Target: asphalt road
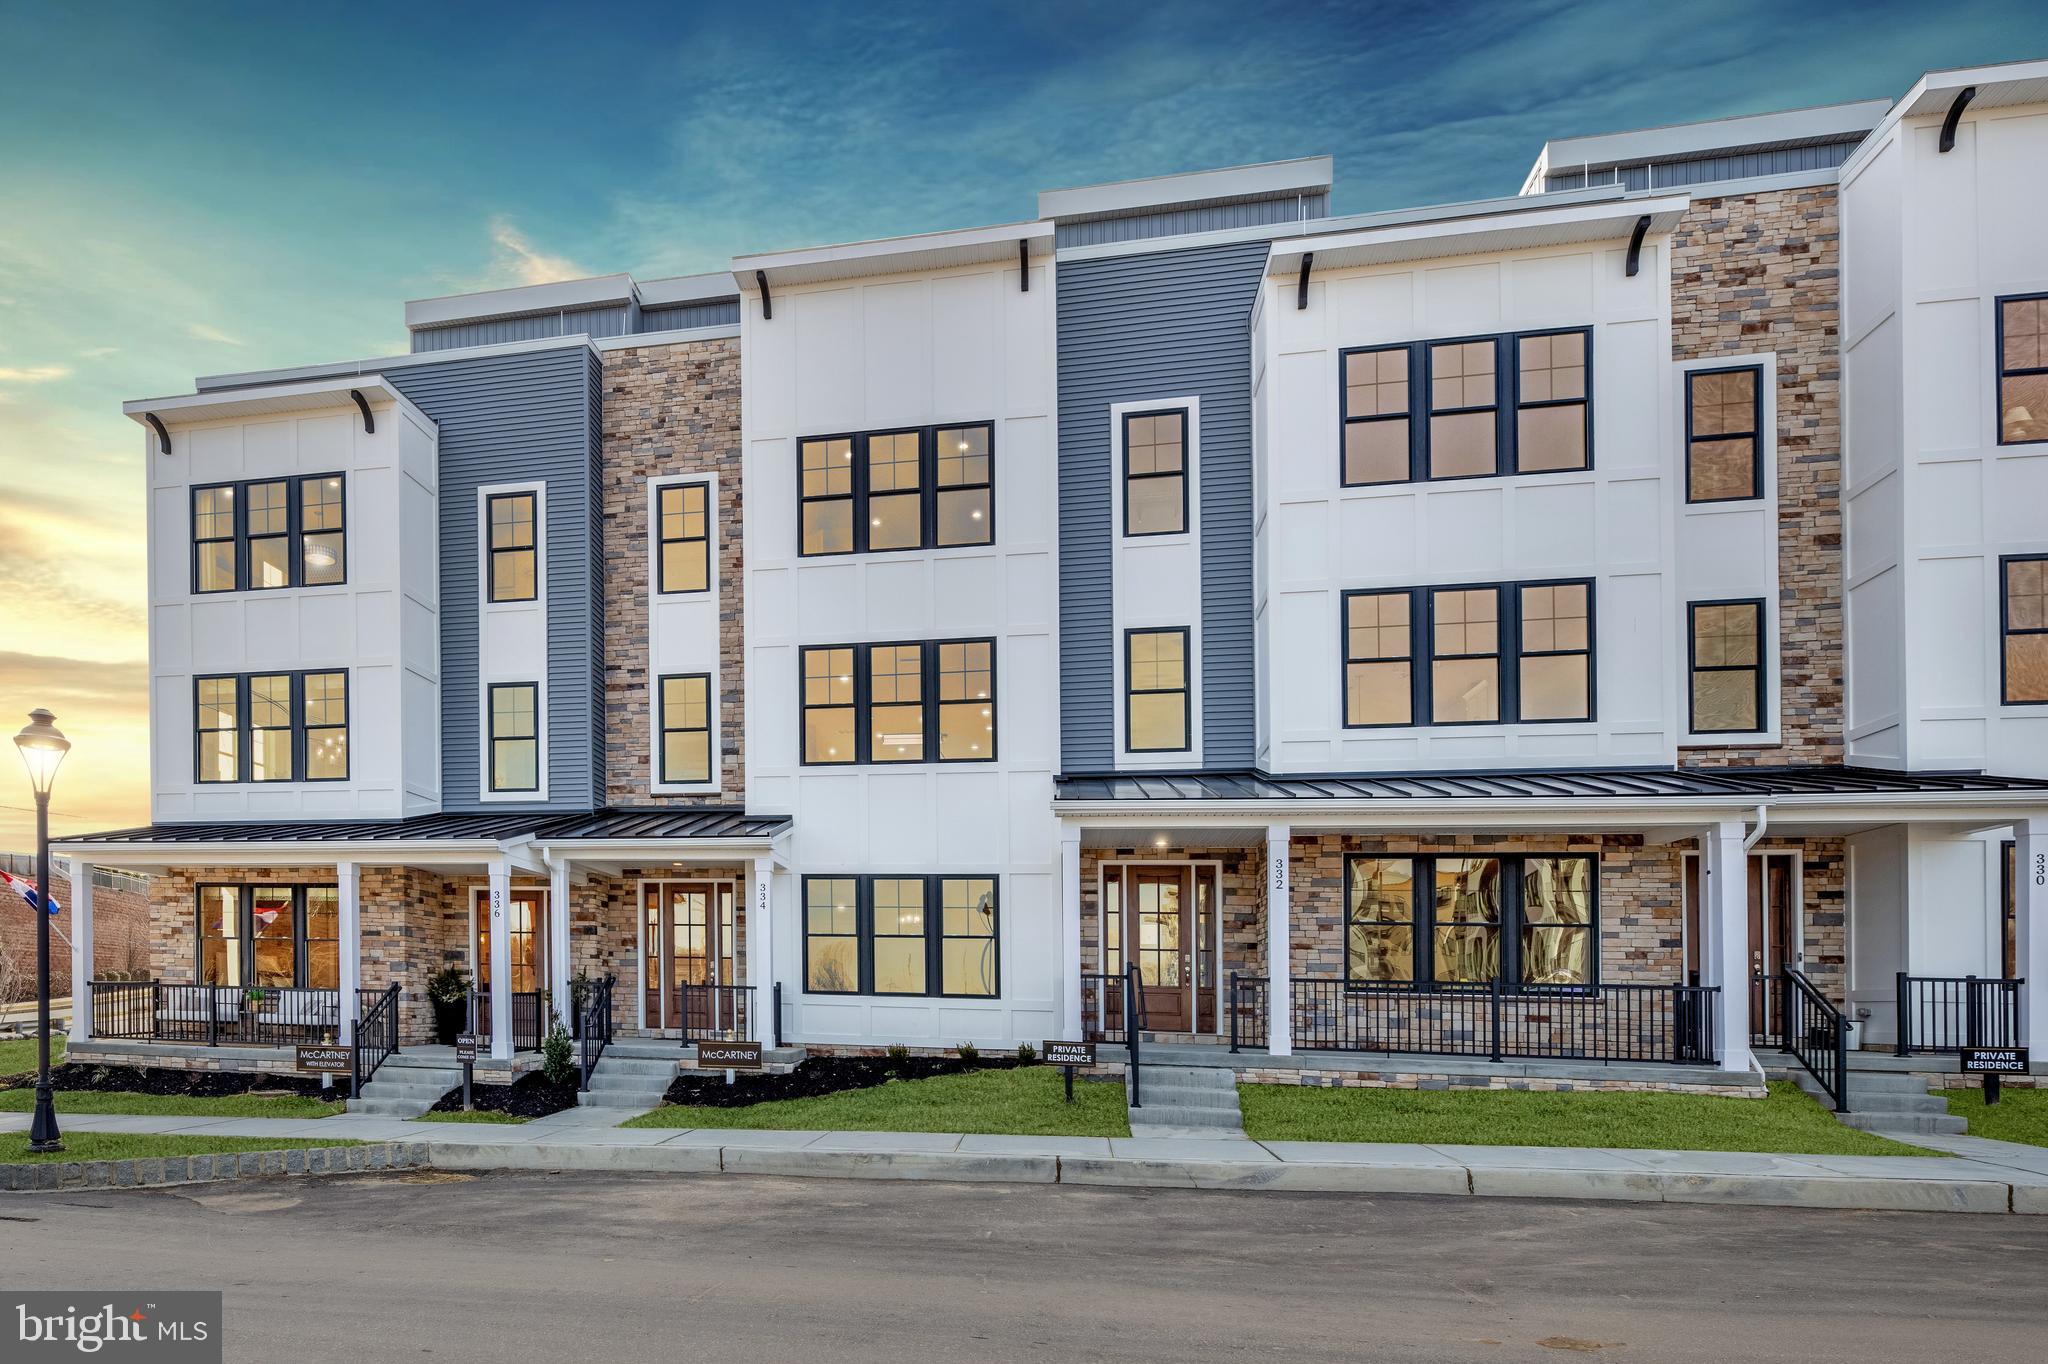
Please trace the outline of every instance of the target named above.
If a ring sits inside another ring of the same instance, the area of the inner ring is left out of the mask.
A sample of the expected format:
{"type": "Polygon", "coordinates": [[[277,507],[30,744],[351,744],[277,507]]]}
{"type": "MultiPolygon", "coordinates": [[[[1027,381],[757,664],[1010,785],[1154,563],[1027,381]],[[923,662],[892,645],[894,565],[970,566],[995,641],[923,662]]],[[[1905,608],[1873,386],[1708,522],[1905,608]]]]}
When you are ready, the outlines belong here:
{"type": "Polygon", "coordinates": [[[0,1280],[13,1287],[225,1288],[228,1360],[283,1361],[684,1361],[920,1364],[941,1361],[1549,1360],[1589,1354],[1613,1361],[1905,1361],[2037,1358],[2048,1322],[2048,1218],[1839,1213],[1493,1200],[1107,1190],[721,1177],[419,1174],[164,1191],[0,1197],[0,1280]]]}

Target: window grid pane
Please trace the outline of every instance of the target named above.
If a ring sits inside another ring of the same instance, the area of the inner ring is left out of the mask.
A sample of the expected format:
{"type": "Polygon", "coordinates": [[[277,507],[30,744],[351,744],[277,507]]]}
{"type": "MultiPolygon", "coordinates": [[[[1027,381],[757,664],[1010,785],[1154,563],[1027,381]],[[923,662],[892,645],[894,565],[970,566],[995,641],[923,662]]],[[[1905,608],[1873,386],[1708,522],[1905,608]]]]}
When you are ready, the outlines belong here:
{"type": "Polygon", "coordinates": [[[344,780],[349,774],[347,673],[338,671],[305,675],[301,681],[305,751],[306,780],[344,780]]]}
{"type": "Polygon", "coordinates": [[[492,757],[490,789],[494,791],[538,791],[538,732],[537,683],[495,684],[490,688],[492,757]]]}
{"type": "Polygon", "coordinates": [[[1733,370],[1691,372],[1688,376],[1687,501],[1692,502],[1739,500],[1761,496],[1760,431],[1761,368],[1747,367],[1733,370]]]}
{"type": "Polygon", "coordinates": [[[1688,614],[1692,658],[1689,688],[1691,728],[1694,733],[1732,733],[1759,732],[1764,729],[1760,698],[1762,678],[1762,604],[1757,602],[1693,603],[1688,614]]]}
{"type": "Polygon", "coordinates": [[[710,586],[708,485],[704,484],[664,485],[657,494],[658,593],[667,594],[705,591],[710,586]]]}
{"type": "Polygon", "coordinates": [[[1189,699],[1187,646],[1188,632],[1181,629],[1131,632],[1127,637],[1126,678],[1128,700],[1126,746],[1131,751],[1182,751],[1190,748],[1189,699]]]}
{"type": "Polygon", "coordinates": [[[805,987],[808,992],[850,994],[860,992],[858,884],[854,878],[811,878],[805,880],[805,987]]]}
{"type": "Polygon", "coordinates": [[[801,658],[802,683],[803,761],[807,764],[853,764],[857,759],[854,738],[855,698],[853,647],[834,648],[805,648],[801,658]]]}
{"type": "Polygon", "coordinates": [[[1186,413],[1179,411],[1125,416],[1123,427],[1125,450],[1124,509],[1125,535],[1134,536],[1180,533],[1186,531],[1186,413]]]}
{"type": "Polygon", "coordinates": [[[2010,557],[2003,562],[2003,699],[2006,704],[2048,704],[2048,556],[2010,557]]]}
{"type": "Polygon", "coordinates": [[[1591,715],[1591,586],[1586,583],[1562,583],[1519,587],[1521,653],[1518,680],[1518,713],[1521,720],[1584,720],[1591,715]]]}
{"type": "Polygon", "coordinates": [[[1406,481],[1412,476],[1410,451],[1412,384],[1410,347],[1347,352],[1343,360],[1343,403],[1344,435],[1342,481],[1347,487],[1406,481]]]}
{"type": "Polygon", "coordinates": [[[991,878],[941,878],[940,993],[949,996],[994,997],[999,993],[996,882],[991,878]]]}
{"type": "Polygon", "coordinates": [[[1347,910],[1346,972],[1349,980],[1367,982],[1412,982],[1415,977],[1415,864],[1414,859],[1367,857],[1350,859],[1347,910]]]}
{"type": "Polygon", "coordinates": [[[665,783],[703,783],[711,780],[709,675],[673,675],[661,679],[661,733],[662,737],[661,780],[665,783]]]}
{"type": "Polygon", "coordinates": [[[939,724],[938,756],[941,761],[982,760],[994,758],[993,644],[985,642],[942,643],[938,646],[939,724]]]}
{"type": "Polygon", "coordinates": [[[489,600],[496,602],[537,600],[537,495],[532,493],[495,494],[488,500],[489,570],[489,600]]]}
{"type": "Polygon", "coordinates": [[[2000,445],[2048,441],[2048,294],[1999,299],[1999,375],[2000,445]]]}
{"type": "Polygon", "coordinates": [[[1588,338],[1583,331],[1518,337],[1516,469],[1524,472],[1581,469],[1588,467],[1588,338]]]}

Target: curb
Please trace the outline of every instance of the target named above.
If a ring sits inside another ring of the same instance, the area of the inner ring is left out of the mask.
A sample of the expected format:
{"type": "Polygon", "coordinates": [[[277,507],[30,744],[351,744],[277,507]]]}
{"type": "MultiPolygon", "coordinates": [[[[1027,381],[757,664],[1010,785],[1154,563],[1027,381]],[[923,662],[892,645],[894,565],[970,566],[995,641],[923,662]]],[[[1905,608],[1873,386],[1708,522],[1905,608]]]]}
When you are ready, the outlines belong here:
{"type": "Polygon", "coordinates": [[[104,1161],[58,1162],[0,1165],[0,1192],[36,1192],[158,1187],[286,1176],[320,1176],[425,1167],[431,1163],[425,1143],[386,1142],[348,1146],[297,1148],[104,1161]]]}

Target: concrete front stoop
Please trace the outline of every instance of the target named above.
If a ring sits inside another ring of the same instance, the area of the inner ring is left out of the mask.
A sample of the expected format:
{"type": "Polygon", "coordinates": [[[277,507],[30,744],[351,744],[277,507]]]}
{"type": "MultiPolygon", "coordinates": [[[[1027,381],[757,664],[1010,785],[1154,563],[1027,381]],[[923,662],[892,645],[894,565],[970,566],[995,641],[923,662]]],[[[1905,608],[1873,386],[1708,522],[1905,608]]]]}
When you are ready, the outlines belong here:
{"type": "MultiPolygon", "coordinates": [[[[1945,1100],[1929,1092],[1926,1079],[1909,1073],[1853,1069],[1847,1071],[1847,1111],[1835,1112],[1836,1119],[1847,1126],[1884,1135],[1906,1138],[1916,1135],[1959,1135],[1968,1132],[1966,1119],[1950,1114],[1945,1100]]],[[[1789,1079],[1831,1111],[1834,1103],[1814,1077],[1802,1066],[1794,1065],[1771,1077],[1789,1079]]]]}
{"type": "Polygon", "coordinates": [[[617,1110],[621,1115],[647,1112],[661,1105],[667,1090],[678,1073],[678,1050],[672,1045],[615,1042],[608,1046],[589,1080],[589,1088],[576,1096],[580,1107],[617,1110]]]}
{"type": "Polygon", "coordinates": [[[1245,1135],[1238,1100],[1235,1072],[1223,1067],[1143,1062],[1138,1071],[1140,1105],[1128,1108],[1133,1136],[1185,1135],[1205,1139],[1243,1139],[1245,1135]]]}
{"type": "Polygon", "coordinates": [[[388,1117],[415,1117],[426,1112],[449,1090],[462,1084],[462,1069],[447,1059],[448,1055],[412,1054],[401,1051],[386,1058],[358,1097],[348,1101],[348,1112],[388,1117]]]}

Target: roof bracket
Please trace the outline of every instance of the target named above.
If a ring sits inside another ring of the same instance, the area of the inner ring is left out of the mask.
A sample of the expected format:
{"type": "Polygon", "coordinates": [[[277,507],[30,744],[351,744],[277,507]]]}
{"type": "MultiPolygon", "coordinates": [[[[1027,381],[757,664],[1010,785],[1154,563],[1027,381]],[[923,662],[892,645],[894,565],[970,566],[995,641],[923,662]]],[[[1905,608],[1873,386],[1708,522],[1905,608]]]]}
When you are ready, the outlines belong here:
{"type": "Polygon", "coordinates": [[[366,434],[373,434],[375,430],[374,420],[366,399],[359,389],[350,389],[350,395],[360,409],[366,434]]]}
{"type": "Polygon", "coordinates": [[[1632,233],[1625,262],[1625,276],[1633,278],[1639,273],[1642,245],[1651,223],[1651,216],[1643,215],[1638,218],[1632,233]]]}
{"type": "Polygon", "coordinates": [[[1297,310],[1305,310],[1308,305],[1308,296],[1309,282],[1314,256],[1314,252],[1305,252],[1302,257],[1297,288],[1297,310]]]}
{"type": "Polygon", "coordinates": [[[1945,117],[1939,137],[1938,153],[1947,153],[1954,149],[1956,132],[1961,116],[1978,91],[1973,84],[1964,88],[1958,92],[1945,117]]]}
{"type": "Polygon", "coordinates": [[[166,456],[172,453],[170,438],[167,429],[160,419],[153,413],[145,411],[144,416],[146,421],[154,430],[159,440],[161,454],[166,456]]]}
{"type": "Polygon", "coordinates": [[[761,294],[764,320],[772,320],[772,299],[768,282],[764,269],[755,269],[756,282],[761,294]]]}
{"type": "Polygon", "coordinates": [[[1020,281],[1020,292],[1029,292],[1029,239],[1020,238],[1018,242],[1018,250],[1020,281]]]}

